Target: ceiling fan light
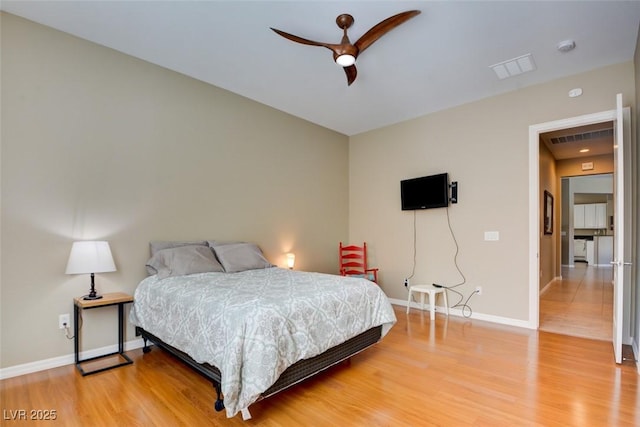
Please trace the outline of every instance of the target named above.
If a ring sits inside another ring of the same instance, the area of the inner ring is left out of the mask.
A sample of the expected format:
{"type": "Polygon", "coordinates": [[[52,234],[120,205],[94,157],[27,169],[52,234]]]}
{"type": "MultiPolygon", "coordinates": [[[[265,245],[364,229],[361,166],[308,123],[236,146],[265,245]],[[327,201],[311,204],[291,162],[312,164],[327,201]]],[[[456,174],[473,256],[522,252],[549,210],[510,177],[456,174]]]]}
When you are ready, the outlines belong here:
{"type": "Polygon", "coordinates": [[[353,55],[347,54],[341,54],[343,55],[339,55],[336,59],[336,63],[342,67],[346,67],[350,66],[354,64],[356,59],[353,55]]]}

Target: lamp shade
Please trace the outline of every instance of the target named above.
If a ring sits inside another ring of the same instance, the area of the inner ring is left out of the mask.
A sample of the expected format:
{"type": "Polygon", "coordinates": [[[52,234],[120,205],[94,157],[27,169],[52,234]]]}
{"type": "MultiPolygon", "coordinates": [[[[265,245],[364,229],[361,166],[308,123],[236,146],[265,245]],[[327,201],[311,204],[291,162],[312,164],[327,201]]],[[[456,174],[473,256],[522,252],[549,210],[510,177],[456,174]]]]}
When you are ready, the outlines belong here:
{"type": "Polygon", "coordinates": [[[294,267],[295,261],[295,254],[291,253],[289,253],[286,255],[287,259],[287,264],[288,268],[292,269],[294,267]]]}
{"type": "Polygon", "coordinates": [[[71,251],[66,269],[66,274],[84,274],[95,273],[114,272],[116,269],[110,248],[109,243],[105,241],[81,241],[74,242],[71,251]]]}

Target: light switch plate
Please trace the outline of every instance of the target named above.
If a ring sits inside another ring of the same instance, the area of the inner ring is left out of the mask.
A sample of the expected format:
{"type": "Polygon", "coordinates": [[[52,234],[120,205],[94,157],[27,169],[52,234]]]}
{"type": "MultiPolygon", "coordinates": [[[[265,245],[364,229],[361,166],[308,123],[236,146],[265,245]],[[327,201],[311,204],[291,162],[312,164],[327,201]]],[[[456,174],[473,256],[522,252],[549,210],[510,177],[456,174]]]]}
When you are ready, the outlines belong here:
{"type": "Polygon", "coordinates": [[[487,241],[498,241],[499,239],[499,232],[497,231],[485,231],[484,234],[484,240],[487,241]]]}

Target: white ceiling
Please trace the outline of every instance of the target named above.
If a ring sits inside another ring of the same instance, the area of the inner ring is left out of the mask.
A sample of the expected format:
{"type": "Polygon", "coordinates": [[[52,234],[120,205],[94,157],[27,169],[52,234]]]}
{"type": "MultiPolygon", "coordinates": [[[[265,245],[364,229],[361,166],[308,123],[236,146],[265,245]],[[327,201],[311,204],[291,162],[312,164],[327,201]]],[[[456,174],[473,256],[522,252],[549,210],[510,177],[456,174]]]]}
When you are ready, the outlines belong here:
{"type": "Polygon", "coordinates": [[[640,1],[630,1],[330,1],[18,1],[2,0],[1,9],[198,79],[347,135],[356,134],[490,96],[611,64],[632,60],[640,21],[640,1]],[[355,22],[348,32],[353,43],[375,24],[394,14],[411,9],[422,10],[421,14],[383,36],[357,59],[358,77],[352,86],[347,86],[344,71],[333,62],[331,52],[327,49],[294,43],[275,34],[269,28],[274,27],[301,37],[323,42],[340,43],[341,31],[334,22],[340,13],[353,14],[355,22]],[[536,71],[499,81],[489,66],[528,53],[533,54],[536,71]],[[563,54],[555,48],[564,39],[575,39],[576,50],[563,54]]]}

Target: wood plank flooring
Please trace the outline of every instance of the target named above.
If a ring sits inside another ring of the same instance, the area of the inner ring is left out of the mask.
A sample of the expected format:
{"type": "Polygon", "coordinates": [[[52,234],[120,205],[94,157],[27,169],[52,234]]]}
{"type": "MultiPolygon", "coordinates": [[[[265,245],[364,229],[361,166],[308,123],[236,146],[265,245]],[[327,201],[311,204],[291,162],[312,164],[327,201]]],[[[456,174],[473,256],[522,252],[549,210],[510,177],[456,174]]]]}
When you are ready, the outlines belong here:
{"type": "Polygon", "coordinates": [[[613,312],[613,286],[611,282],[613,278],[613,269],[609,268],[588,266],[584,263],[576,263],[575,268],[562,267],[562,279],[551,284],[546,291],[540,297],[540,330],[562,334],[603,340],[612,342],[613,312]]]}
{"type": "Polygon", "coordinates": [[[0,384],[2,426],[37,425],[86,426],[492,426],[640,426],[640,398],[637,368],[629,362],[615,366],[610,342],[553,334],[437,314],[435,321],[429,321],[429,313],[412,309],[406,316],[404,307],[396,307],[398,322],[379,344],[314,378],[251,406],[253,419],[245,422],[239,416],[229,419],[212,409],[216,394],[208,381],[158,348],[144,355],[140,349],[128,352],[135,364],[82,378],[72,365],[4,380],[0,384]],[[56,420],[37,423],[6,418],[19,409],[56,410],[56,420]]]}

